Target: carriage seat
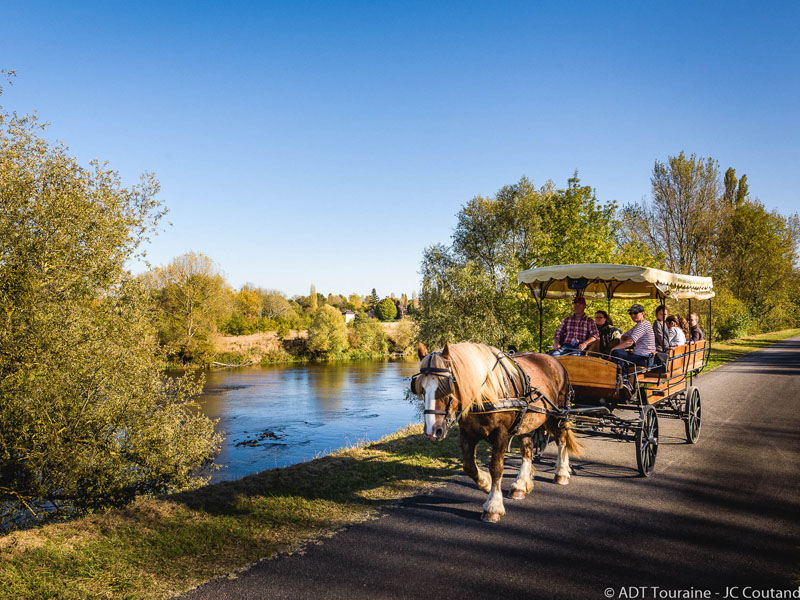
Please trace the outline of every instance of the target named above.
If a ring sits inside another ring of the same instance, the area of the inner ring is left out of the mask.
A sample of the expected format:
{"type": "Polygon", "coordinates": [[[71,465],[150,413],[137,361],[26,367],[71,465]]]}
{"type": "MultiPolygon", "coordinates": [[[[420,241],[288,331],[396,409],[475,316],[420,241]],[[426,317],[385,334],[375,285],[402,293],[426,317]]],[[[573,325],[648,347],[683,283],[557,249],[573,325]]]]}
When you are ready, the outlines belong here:
{"type": "Polygon", "coordinates": [[[564,355],[555,358],[564,366],[568,374],[569,379],[576,396],[576,400],[582,403],[592,403],[601,399],[609,399],[622,400],[620,395],[621,383],[621,371],[619,365],[605,358],[589,356],[564,355]]]}
{"type": "Polygon", "coordinates": [[[681,345],[670,349],[666,363],[655,368],[640,376],[640,383],[653,384],[658,387],[667,382],[671,385],[678,383],[688,374],[698,372],[705,366],[707,354],[705,340],[681,345]]]}

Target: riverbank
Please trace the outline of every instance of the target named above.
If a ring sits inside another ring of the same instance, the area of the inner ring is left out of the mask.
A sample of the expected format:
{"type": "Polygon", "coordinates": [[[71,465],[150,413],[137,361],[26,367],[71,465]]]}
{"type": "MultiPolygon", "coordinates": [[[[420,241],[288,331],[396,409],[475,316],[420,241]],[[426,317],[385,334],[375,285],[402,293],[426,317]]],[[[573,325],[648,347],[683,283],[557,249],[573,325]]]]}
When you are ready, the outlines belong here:
{"type": "MultiPolygon", "coordinates": [[[[456,431],[438,445],[421,436],[421,426],[413,426],[369,445],[353,447],[319,459],[163,498],[141,499],[128,507],[63,523],[47,525],[34,530],[14,532],[0,537],[0,597],[36,599],[104,597],[169,598],[212,578],[239,571],[263,558],[298,550],[314,539],[331,535],[342,527],[365,520],[399,499],[442,484],[460,470],[460,453],[456,431]]],[[[789,330],[714,345],[711,360],[714,367],[797,334],[800,330],[789,330]]]]}

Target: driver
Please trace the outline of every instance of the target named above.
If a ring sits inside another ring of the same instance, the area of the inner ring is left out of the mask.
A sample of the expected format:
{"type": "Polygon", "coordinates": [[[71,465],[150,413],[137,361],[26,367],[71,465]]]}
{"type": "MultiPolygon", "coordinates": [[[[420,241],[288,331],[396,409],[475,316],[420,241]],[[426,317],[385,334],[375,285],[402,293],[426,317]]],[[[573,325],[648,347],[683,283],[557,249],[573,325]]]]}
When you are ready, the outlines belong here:
{"type": "Polygon", "coordinates": [[[556,356],[583,352],[587,346],[599,338],[599,333],[594,320],[585,314],[586,300],[580,296],[573,299],[573,314],[566,318],[557,329],[554,336],[553,350],[551,354],[556,356]]]}

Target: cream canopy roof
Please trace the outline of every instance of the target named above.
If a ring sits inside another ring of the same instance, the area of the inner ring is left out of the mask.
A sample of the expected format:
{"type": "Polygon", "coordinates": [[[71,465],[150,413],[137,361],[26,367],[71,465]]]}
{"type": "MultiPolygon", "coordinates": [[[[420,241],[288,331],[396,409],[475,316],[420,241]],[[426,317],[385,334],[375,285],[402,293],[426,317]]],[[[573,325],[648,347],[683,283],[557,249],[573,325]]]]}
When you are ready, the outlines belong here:
{"type": "Polygon", "coordinates": [[[561,299],[575,296],[580,289],[587,299],[656,299],[662,296],[672,299],[693,299],[704,300],[714,297],[712,278],[676,274],[656,269],[636,266],[611,264],[574,264],[548,266],[521,271],[518,275],[519,284],[528,286],[537,298],[561,299]]]}

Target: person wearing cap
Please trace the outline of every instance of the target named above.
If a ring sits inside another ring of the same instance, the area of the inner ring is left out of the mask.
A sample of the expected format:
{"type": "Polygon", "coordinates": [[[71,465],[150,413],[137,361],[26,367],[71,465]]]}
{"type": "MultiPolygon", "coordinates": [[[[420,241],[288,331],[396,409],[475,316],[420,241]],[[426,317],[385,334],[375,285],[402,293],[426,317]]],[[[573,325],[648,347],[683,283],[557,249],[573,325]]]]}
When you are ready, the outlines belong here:
{"type": "Polygon", "coordinates": [[[635,325],[623,334],[619,343],[611,353],[611,358],[621,365],[623,378],[626,379],[626,365],[629,363],[648,368],[652,365],[652,357],[656,350],[653,326],[645,319],[644,308],[641,304],[633,304],[628,312],[635,325]],[[626,349],[632,347],[632,353],[628,353],[626,349]]]}
{"type": "Polygon", "coordinates": [[[584,351],[587,346],[599,338],[599,333],[594,320],[585,314],[586,300],[582,297],[576,297],[573,301],[573,314],[566,318],[557,329],[554,336],[553,350],[551,354],[555,356],[566,354],[572,354],[584,351]]]}

